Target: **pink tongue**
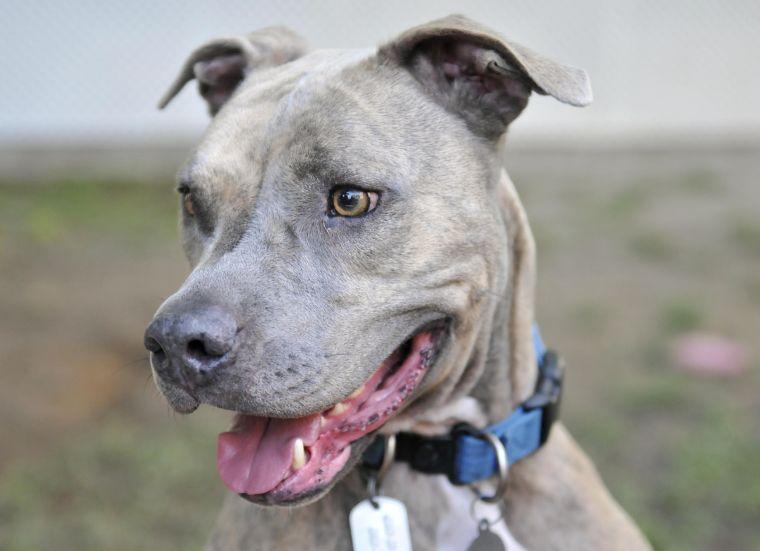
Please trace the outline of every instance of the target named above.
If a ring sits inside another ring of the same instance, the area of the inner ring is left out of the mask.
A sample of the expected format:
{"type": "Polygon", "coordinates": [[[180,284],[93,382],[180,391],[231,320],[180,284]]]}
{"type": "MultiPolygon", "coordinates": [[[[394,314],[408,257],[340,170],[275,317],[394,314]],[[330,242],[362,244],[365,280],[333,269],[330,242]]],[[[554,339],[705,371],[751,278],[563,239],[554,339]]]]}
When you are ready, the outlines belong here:
{"type": "Polygon", "coordinates": [[[219,434],[217,452],[217,465],[220,476],[228,488],[236,493],[259,494],[271,491],[283,480],[290,470],[293,457],[293,443],[296,438],[301,438],[306,446],[313,445],[317,438],[320,426],[320,413],[296,419],[280,419],[240,415],[231,431],[219,434]]]}

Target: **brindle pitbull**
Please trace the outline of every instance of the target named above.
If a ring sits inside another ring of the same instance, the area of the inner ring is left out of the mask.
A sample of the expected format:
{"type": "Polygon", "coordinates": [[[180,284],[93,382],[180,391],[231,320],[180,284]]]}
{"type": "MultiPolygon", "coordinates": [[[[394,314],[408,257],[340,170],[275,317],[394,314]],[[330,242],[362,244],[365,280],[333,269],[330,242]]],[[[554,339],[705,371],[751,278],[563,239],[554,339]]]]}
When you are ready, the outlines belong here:
{"type": "MultiPolygon", "coordinates": [[[[155,379],[174,409],[187,414],[203,403],[237,412],[232,430],[219,436],[218,467],[226,486],[258,506],[230,494],[210,541],[210,549],[349,549],[348,511],[367,494],[355,467],[375,431],[390,434],[402,430],[431,434],[447,432],[457,420],[482,426],[503,418],[533,391],[537,373],[530,328],[534,318],[535,247],[524,211],[503,165],[504,134],[534,91],[580,107],[593,100],[586,72],[548,60],[465,18],[454,15],[410,30],[375,51],[307,51],[300,38],[284,28],[269,28],[248,35],[211,41],[193,52],[160,106],[165,106],[189,80],[196,79],[214,120],[178,178],[183,208],[183,244],[194,269],[181,288],[161,306],[146,333],[155,379]]],[[[536,453],[510,467],[504,518],[517,540],[529,549],[645,549],[649,544],[604,487],[593,466],[562,426],[556,425],[547,443],[536,453]]],[[[443,477],[419,474],[397,464],[385,479],[385,493],[406,503],[415,549],[438,549],[450,544],[463,532],[462,547],[475,535],[474,526],[452,531],[452,518],[469,518],[468,505],[443,477]]]]}

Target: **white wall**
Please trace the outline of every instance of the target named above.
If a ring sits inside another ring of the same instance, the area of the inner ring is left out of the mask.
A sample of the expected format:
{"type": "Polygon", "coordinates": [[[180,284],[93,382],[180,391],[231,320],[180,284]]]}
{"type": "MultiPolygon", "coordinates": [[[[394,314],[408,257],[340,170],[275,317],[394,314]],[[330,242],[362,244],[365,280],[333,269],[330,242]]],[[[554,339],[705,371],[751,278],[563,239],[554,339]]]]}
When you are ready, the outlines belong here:
{"type": "Polygon", "coordinates": [[[397,0],[373,1],[330,0],[316,1],[191,0],[149,1],[82,0],[7,1],[0,3],[0,35],[3,45],[0,61],[0,145],[87,142],[108,143],[192,140],[206,124],[204,108],[190,86],[166,112],[155,111],[155,104],[188,52],[197,44],[215,36],[248,31],[271,24],[286,24],[304,34],[314,47],[357,47],[377,44],[405,28],[451,12],[465,13],[538,51],[590,71],[597,100],[588,109],[575,109],[538,96],[514,128],[514,141],[549,137],[558,142],[600,136],[607,139],[738,136],[760,134],[760,109],[756,98],[760,87],[760,3],[756,0],[707,1],[701,0],[615,0],[535,1],[478,0],[470,2],[397,0]]]}

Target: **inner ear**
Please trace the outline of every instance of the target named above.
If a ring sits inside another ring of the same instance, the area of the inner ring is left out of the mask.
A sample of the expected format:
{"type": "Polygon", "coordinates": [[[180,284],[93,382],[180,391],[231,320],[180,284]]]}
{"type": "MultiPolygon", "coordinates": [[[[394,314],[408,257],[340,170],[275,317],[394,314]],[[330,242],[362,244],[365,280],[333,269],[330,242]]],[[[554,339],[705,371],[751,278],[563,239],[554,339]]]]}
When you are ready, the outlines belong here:
{"type": "Polygon", "coordinates": [[[494,50],[474,42],[451,39],[431,39],[420,44],[413,53],[410,60],[410,68],[417,78],[451,110],[463,116],[470,127],[478,133],[490,137],[497,137],[520,114],[527,105],[531,91],[535,86],[527,75],[517,68],[517,64],[494,50]]]}
{"type": "Polygon", "coordinates": [[[206,100],[210,114],[215,115],[223,105],[233,94],[242,81],[253,71],[284,64],[301,56],[306,50],[306,46],[302,38],[289,29],[282,27],[268,27],[243,36],[237,36],[215,39],[195,49],[186,60],[176,78],[159,103],[159,108],[164,109],[189,81],[197,80],[200,94],[206,100]]]}
{"type": "Polygon", "coordinates": [[[410,29],[379,49],[378,54],[383,60],[398,64],[406,69],[441,103],[450,111],[462,117],[474,133],[492,139],[498,138],[526,106],[531,91],[552,96],[560,101],[577,106],[588,105],[592,100],[590,82],[585,71],[553,61],[503,37],[494,31],[461,15],[452,15],[410,29]]]}
{"type": "Polygon", "coordinates": [[[193,72],[198,83],[199,93],[208,104],[211,113],[215,114],[229,98],[244,78],[247,62],[243,54],[235,52],[219,55],[210,59],[196,62],[193,67],[193,72]]]}

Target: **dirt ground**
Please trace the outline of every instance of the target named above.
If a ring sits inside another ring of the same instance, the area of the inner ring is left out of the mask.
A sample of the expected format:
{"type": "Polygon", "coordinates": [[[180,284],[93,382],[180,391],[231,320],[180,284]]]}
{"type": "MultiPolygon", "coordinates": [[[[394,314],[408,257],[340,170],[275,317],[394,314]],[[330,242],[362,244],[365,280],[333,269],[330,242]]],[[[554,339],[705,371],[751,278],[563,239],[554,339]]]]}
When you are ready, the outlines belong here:
{"type": "MultiPolygon", "coordinates": [[[[659,549],[760,549],[760,344],[760,151],[699,151],[641,153],[521,153],[510,156],[511,172],[529,212],[539,247],[538,310],[544,338],[566,358],[569,370],[562,418],[592,456],[613,492],[638,521],[659,549]],[[750,362],[746,373],[732,378],[700,378],[674,370],[670,352],[674,337],[697,329],[733,338],[748,348],[750,362]]],[[[224,429],[229,415],[205,408],[186,418],[171,413],[150,380],[141,334],[157,305],[179,284],[187,271],[176,237],[174,184],[69,180],[45,185],[0,184],[0,549],[199,549],[212,523],[224,491],[214,469],[215,434],[224,429]]]]}

